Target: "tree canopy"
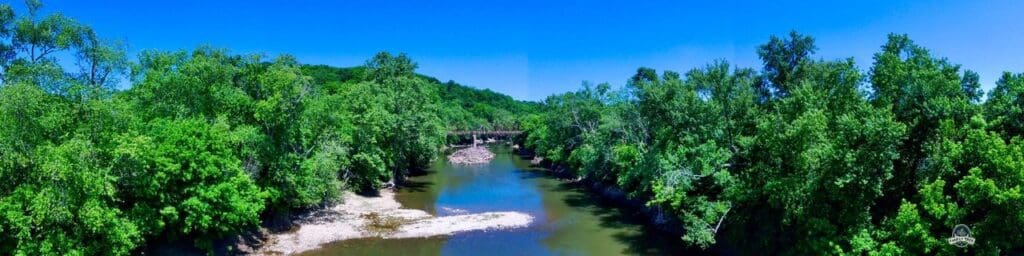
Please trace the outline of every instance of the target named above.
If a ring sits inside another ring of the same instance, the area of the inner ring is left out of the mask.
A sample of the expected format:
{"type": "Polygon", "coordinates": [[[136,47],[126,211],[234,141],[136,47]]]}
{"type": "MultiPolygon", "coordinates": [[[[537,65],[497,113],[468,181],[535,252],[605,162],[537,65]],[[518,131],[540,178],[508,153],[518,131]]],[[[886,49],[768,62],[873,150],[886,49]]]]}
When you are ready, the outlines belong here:
{"type": "Polygon", "coordinates": [[[547,161],[585,179],[623,189],[633,197],[673,213],[683,229],[682,243],[705,250],[716,246],[749,254],[993,254],[1005,254],[1024,250],[1019,230],[1022,225],[1020,188],[1024,183],[1021,166],[1021,101],[1021,75],[1006,72],[983,102],[977,74],[936,56],[904,35],[891,34],[867,72],[858,70],[853,59],[816,60],[814,38],[794,32],[785,37],[773,37],[756,49],[764,64],[761,71],[732,67],[724,60],[681,74],[666,70],[660,77],[654,69],[640,67],[625,87],[615,90],[606,85],[586,85],[579,91],[550,96],[541,107],[542,112],[523,120],[525,145],[547,161]],[[945,242],[955,224],[969,225],[978,244],[960,249],[945,242]]]}
{"type": "Polygon", "coordinates": [[[587,181],[622,189],[632,198],[668,212],[682,225],[681,243],[700,249],[728,248],[741,254],[1000,255],[1024,252],[1024,73],[1005,72],[989,93],[980,88],[979,75],[931,52],[905,35],[892,33],[876,53],[868,70],[859,70],[854,59],[814,59],[818,49],[812,37],[795,32],[771,38],[755,50],[763,64],[758,68],[736,67],[721,59],[683,73],[640,67],[624,86],[583,82],[581,89],[529,102],[416,73],[418,65],[405,54],[378,53],[361,66],[345,68],[303,64],[290,55],[239,54],[211,47],[172,51],[149,50],[129,58],[125,43],[100,37],[93,29],[59,13],[43,14],[40,1],[28,0],[23,14],[8,4],[0,4],[0,255],[138,255],[157,242],[187,241],[209,251],[216,240],[254,228],[267,216],[332,204],[347,190],[372,190],[402,182],[404,176],[428,166],[452,139],[447,132],[469,130],[523,130],[516,141],[551,165],[587,181]],[[945,241],[956,224],[969,225],[978,243],[965,249],[951,246],[945,241]]]}
{"type": "Polygon", "coordinates": [[[430,163],[445,145],[446,131],[476,127],[519,127],[513,112],[534,106],[496,93],[429,78],[415,73],[417,64],[403,54],[379,53],[361,67],[345,68],[303,65],[291,56],[238,55],[221,48],[201,47],[188,51],[145,51],[130,61],[124,43],[99,37],[90,27],[57,13],[42,15],[40,1],[27,1],[27,13],[17,13],[7,4],[0,5],[0,178],[0,254],[31,255],[112,255],[138,254],[154,241],[187,241],[209,250],[215,240],[254,228],[263,216],[324,205],[338,200],[343,190],[376,189],[430,163]],[[118,90],[120,84],[128,84],[128,89],[118,90]]]}

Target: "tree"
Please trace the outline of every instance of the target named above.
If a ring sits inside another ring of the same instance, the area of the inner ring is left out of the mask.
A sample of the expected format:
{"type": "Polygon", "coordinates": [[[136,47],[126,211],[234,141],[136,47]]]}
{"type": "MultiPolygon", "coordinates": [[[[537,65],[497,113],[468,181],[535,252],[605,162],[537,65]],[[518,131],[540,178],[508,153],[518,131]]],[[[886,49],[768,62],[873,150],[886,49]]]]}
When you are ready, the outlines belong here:
{"type": "Polygon", "coordinates": [[[5,180],[0,186],[0,234],[0,253],[24,255],[85,255],[106,254],[123,255],[128,254],[141,243],[141,234],[129,215],[120,209],[117,194],[117,176],[112,174],[107,159],[107,136],[97,136],[98,131],[109,135],[114,131],[104,123],[110,120],[100,113],[112,102],[78,97],[76,86],[65,74],[58,62],[56,53],[78,47],[81,30],[87,28],[70,19],[55,13],[38,19],[37,13],[42,5],[37,1],[27,1],[29,16],[17,16],[7,4],[0,6],[0,37],[7,39],[0,47],[0,64],[3,80],[0,90],[0,174],[5,180]]]}
{"type": "Polygon", "coordinates": [[[988,100],[985,103],[984,108],[987,119],[990,120],[990,126],[1001,133],[1007,138],[1019,136],[1024,136],[1024,73],[1013,74],[1005,71],[996,83],[995,87],[989,94],[988,100]]]}
{"type": "MultiPolygon", "coordinates": [[[[11,38],[14,32],[13,25],[17,17],[12,6],[5,3],[0,5],[0,38],[5,38],[3,39],[11,38]]],[[[0,81],[6,81],[6,73],[9,67],[16,56],[17,52],[12,43],[5,40],[0,45],[0,73],[0,81]]]]}
{"type": "Polygon", "coordinates": [[[510,128],[519,126],[518,110],[532,111],[539,104],[528,104],[488,90],[478,90],[450,82],[446,86],[432,78],[414,73],[417,65],[404,55],[379,54],[365,66],[350,69],[304,66],[287,54],[266,62],[263,55],[240,55],[208,47],[176,52],[143,51],[136,64],[127,59],[123,43],[102,39],[94,30],[58,13],[42,16],[40,1],[27,1],[27,14],[18,16],[9,5],[0,4],[0,110],[0,239],[0,254],[51,255],[131,254],[154,241],[192,239],[199,246],[209,248],[212,241],[254,226],[262,214],[275,214],[330,203],[345,189],[377,188],[387,178],[400,179],[409,171],[424,167],[434,159],[444,141],[447,118],[475,127],[510,128]],[[63,56],[73,56],[78,70],[65,72],[63,56]],[[131,89],[116,90],[123,77],[130,77],[131,89]],[[441,105],[454,114],[441,119],[441,105]],[[437,95],[443,87],[446,93],[443,100],[437,95]]]}
{"type": "Polygon", "coordinates": [[[972,103],[976,103],[980,100],[984,93],[985,92],[981,89],[979,76],[976,72],[969,70],[965,70],[961,82],[961,87],[964,92],[972,103]]]}
{"type": "Polygon", "coordinates": [[[47,144],[40,147],[31,161],[32,168],[13,190],[0,191],[0,250],[18,255],[96,255],[101,254],[126,255],[140,243],[140,233],[135,224],[117,206],[116,177],[98,159],[96,147],[87,141],[75,138],[58,145],[47,144]]]}
{"type": "Polygon", "coordinates": [[[347,163],[349,140],[347,133],[352,133],[347,115],[322,104],[332,103],[341,104],[337,99],[328,96],[312,97],[311,79],[303,74],[296,60],[290,56],[281,56],[269,65],[257,62],[246,66],[242,73],[252,74],[241,86],[253,101],[253,121],[262,131],[270,147],[263,152],[267,165],[260,178],[263,185],[271,191],[274,201],[279,201],[288,208],[301,208],[317,205],[338,198],[341,188],[337,174],[348,167],[347,163]]]}
{"type": "Polygon", "coordinates": [[[239,77],[240,68],[250,60],[228,55],[226,51],[209,48],[201,48],[189,53],[183,51],[175,52],[163,52],[149,51],[140,53],[138,66],[131,72],[135,83],[128,93],[133,105],[139,108],[140,115],[147,119],[163,117],[201,117],[211,120],[221,115],[232,117],[234,124],[248,121],[243,118],[252,118],[252,100],[240,86],[236,86],[235,79],[239,77]]]}
{"type": "Polygon", "coordinates": [[[767,87],[762,85],[762,93],[773,93],[780,96],[785,96],[798,85],[798,81],[803,78],[805,65],[811,61],[809,56],[816,52],[817,48],[814,44],[814,38],[800,34],[795,31],[791,31],[788,38],[784,39],[774,36],[770,38],[769,42],[760,46],[757,52],[764,64],[763,71],[767,81],[767,87]]]}
{"type": "MultiPolygon", "coordinates": [[[[781,248],[793,247],[787,251],[800,254],[829,251],[834,247],[847,248],[849,240],[857,235],[857,231],[871,227],[873,203],[883,195],[883,184],[892,177],[893,162],[899,155],[896,147],[904,135],[905,129],[891,114],[871,106],[857,89],[863,81],[852,60],[847,61],[807,63],[805,80],[775,105],[777,112],[761,119],[750,153],[751,167],[740,174],[743,187],[741,194],[747,205],[758,205],[761,200],[767,201],[768,212],[779,213],[779,226],[772,233],[790,232],[803,235],[778,237],[781,248]]],[[[752,222],[766,219],[764,215],[746,220],[752,222]]]]}
{"type": "Polygon", "coordinates": [[[934,175],[922,181],[917,197],[921,202],[903,201],[898,214],[892,219],[886,220],[886,232],[881,233],[882,240],[903,251],[916,254],[940,254],[949,255],[971,253],[996,255],[1021,250],[1024,236],[1014,230],[1024,225],[1024,219],[1020,215],[1024,198],[1019,191],[1024,181],[1024,175],[1020,171],[1024,165],[1024,141],[1017,137],[1008,142],[995,132],[987,131],[988,125],[981,116],[975,116],[965,127],[948,120],[942,122],[938,128],[938,139],[925,146],[930,160],[925,169],[934,175]],[[964,249],[957,249],[946,244],[944,240],[956,224],[965,224],[969,226],[977,242],[974,246],[964,249]]]}
{"type": "Polygon", "coordinates": [[[126,55],[126,47],[122,42],[116,41],[110,41],[102,39],[90,28],[85,27],[82,33],[82,41],[77,52],[77,64],[80,69],[77,80],[81,83],[93,88],[113,88],[119,81],[120,76],[126,76],[130,65],[126,55]]]}
{"type": "Polygon", "coordinates": [[[651,158],[656,159],[656,168],[660,174],[654,177],[654,195],[651,202],[667,206],[679,217],[687,231],[682,238],[685,243],[705,248],[715,243],[724,222],[736,204],[731,194],[736,187],[736,168],[747,163],[739,155],[746,147],[744,143],[752,134],[758,111],[755,104],[757,97],[754,86],[755,78],[753,71],[748,69],[731,70],[728,63],[720,60],[702,69],[696,69],[686,73],[685,81],[678,80],[677,76],[665,75],[660,89],[641,85],[640,104],[646,108],[643,112],[655,133],[651,158]]]}
{"type": "Polygon", "coordinates": [[[28,15],[15,16],[13,11],[9,11],[10,7],[2,7],[0,25],[5,27],[1,30],[9,33],[0,33],[0,35],[10,35],[10,48],[0,46],[0,56],[5,58],[0,64],[5,64],[2,68],[4,72],[3,76],[4,82],[11,83],[23,81],[41,86],[53,93],[66,93],[68,85],[65,80],[63,69],[57,62],[55,54],[62,51],[69,50],[82,44],[82,31],[88,29],[74,20],[57,13],[39,17],[39,10],[43,7],[39,0],[26,0],[28,15]],[[9,23],[11,28],[5,28],[9,23]]]}
{"type": "Polygon", "coordinates": [[[116,140],[120,143],[115,150],[114,170],[121,178],[120,196],[131,217],[147,237],[177,239],[195,237],[198,246],[209,248],[212,240],[255,224],[264,206],[263,202],[267,195],[244,173],[240,160],[234,156],[229,138],[233,136],[229,126],[222,119],[211,125],[200,119],[188,119],[173,121],[159,119],[151,121],[144,133],[126,134],[116,140]]]}
{"type": "MultiPolygon", "coordinates": [[[[38,87],[30,84],[15,84],[0,86],[0,135],[3,165],[0,171],[10,172],[3,175],[7,181],[16,184],[22,180],[15,178],[26,173],[31,169],[31,160],[38,147],[47,143],[56,143],[62,139],[67,128],[70,124],[69,119],[68,106],[59,98],[48,94],[38,87]]],[[[0,186],[9,189],[15,185],[0,186]]]]}
{"type": "Polygon", "coordinates": [[[951,64],[946,60],[932,57],[928,50],[915,44],[905,35],[891,34],[880,52],[875,55],[875,62],[870,72],[870,79],[873,92],[871,98],[875,106],[891,110],[897,120],[907,126],[907,136],[900,144],[900,157],[895,166],[893,178],[887,186],[886,197],[880,205],[881,212],[894,212],[902,199],[910,198],[918,188],[919,180],[928,179],[932,174],[920,171],[922,166],[927,160],[923,146],[936,138],[936,129],[942,120],[950,120],[957,124],[965,124],[979,109],[971,103],[972,96],[965,92],[963,85],[964,81],[960,76],[958,65],[951,64]]]}
{"type": "Polygon", "coordinates": [[[424,80],[415,76],[414,70],[418,66],[403,54],[393,56],[383,51],[367,62],[366,66],[368,70],[370,81],[374,83],[376,95],[383,98],[384,110],[388,113],[388,117],[385,121],[386,130],[381,143],[388,146],[392,157],[389,162],[391,183],[396,184],[401,182],[404,175],[411,169],[424,167],[433,158],[443,141],[443,126],[437,115],[437,95],[436,88],[431,86],[424,80]]]}

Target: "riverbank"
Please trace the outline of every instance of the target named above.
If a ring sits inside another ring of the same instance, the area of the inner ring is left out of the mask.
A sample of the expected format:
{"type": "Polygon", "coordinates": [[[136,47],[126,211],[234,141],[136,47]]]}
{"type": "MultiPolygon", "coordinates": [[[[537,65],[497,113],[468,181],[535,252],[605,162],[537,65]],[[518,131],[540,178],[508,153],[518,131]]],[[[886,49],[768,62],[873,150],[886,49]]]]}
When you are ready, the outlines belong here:
{"type": "Polygon", "coordinates": [[[377,237],[389,239],[398,238],[427,237],[452,234],[465,231],[507,229],[525,227],[533,221],[533,217],[527,214],[518,212],[490,212],[437,217],[422,210],[402,208],[401,204],[394,199],[394,192],[382,189],[377,196],[367,196],[346,192],[343,196],[343,203],[311,213],[297,221],[299,226],[297,230],[269,235],[263,245],[255,254],[264,255],[292,254],[318,248],[323,244],[351,239],[377,237]]]}
{"type": "Polygon", "coordinates": [[[660,232],[676,236],[682,236],[684,231],[680,221],[676,216],[658,206],[647,205],[647,199],[630,197],[628,194],[617,187],[597,180],[583,178],[576,175],[563,166],[555,164],[542,158],[537,156],[532,152],[525,148],[515,150],[515,153],[525,158],[530,159],[530,163],[536,166],[544,168],[554,176],[566,182],[582,188],[604,201],[608,202],[615,206],[641,213],[648,225],[653,227],[660,232]]]}

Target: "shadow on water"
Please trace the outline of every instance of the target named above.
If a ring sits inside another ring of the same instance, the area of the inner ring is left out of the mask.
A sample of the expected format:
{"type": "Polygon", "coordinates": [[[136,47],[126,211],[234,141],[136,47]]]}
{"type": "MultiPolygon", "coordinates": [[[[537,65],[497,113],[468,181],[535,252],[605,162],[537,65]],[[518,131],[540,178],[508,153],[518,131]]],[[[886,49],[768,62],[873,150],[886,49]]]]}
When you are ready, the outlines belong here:
{"type": "Polygon", "coordinates": [[[429,169],[419,169],[411,171],[408,175],[408,177],[419,177],[424,176],[431,175],[436,173],[436,170],[431,169],[427,168],[429,169]]]}
{"type": "Polygon", "coordinates": [[[602,199],[590,194],[586,193],[585,189],[570,183],[563,183],[557,186],[560,190],[573,192],[564,199],[565,203],[572,207],[581,211],[587,211],[599,218],[601,227],[613,229],[637,229],[639,232],[617,232],[612,236],[618,241],[629,246],[624,254],[635,255],[677,255],[684,254],[691,255],[702,254],[699,250],[689,249],[681,246],[680,238],[676,235],[661,231],[647,224],[646,217],[638,211],[633,211],[619,207],[613,203],[602,199]]]}
{"type": "Polygon", "coordinates": [[[519,211],[535,217],[534,221],[529,227],[517,229],[458,233],[450,236],[404,239],[385,239],[373,238],[349,240],[332,243],[303,255],[694,255],[707,254],[683,247],[678,235],[666,234],[648,225],[638,211],[618,207],[615,202],[596,196],[583,187],[558,177],[554,172],[531,164],[528,158],[515,154],[506,146],[489,147],[497,155],[489,165],[457,166],[438,161],[422,174],[411,175],[399,189],[395,197],[405,208],[418,209],[437,215],[456,214],[496,211],[519,211]]]}
{"type": "Polygon", "coordinates": [[[519,172],[522,179],[557,180],[558,182],[541,185],[542,188],[550,190],[555,194],[564,194],[560,201],[569,207],[569,211],[582,212],[596,217],[597,225],[606,230],[615,230],[609,235],[626,248],[614,254],[637,255],[705,255],[709,253],[696,249],[683,246],[679,236],[659,230],[648,224],[646,217],[638,211],[625,208],[610,200],[606,200],[593,194],[580,184],[558,179],[558,175],[546,169],[534,166],[519,172]]]}
{"type": "Polygon", "coordinates": [[[425,192],[431,186],[435,184],[430,181],[405,180],[400,186],[396,187],[399,192],[411,193],[420,192],[425,192]]]}

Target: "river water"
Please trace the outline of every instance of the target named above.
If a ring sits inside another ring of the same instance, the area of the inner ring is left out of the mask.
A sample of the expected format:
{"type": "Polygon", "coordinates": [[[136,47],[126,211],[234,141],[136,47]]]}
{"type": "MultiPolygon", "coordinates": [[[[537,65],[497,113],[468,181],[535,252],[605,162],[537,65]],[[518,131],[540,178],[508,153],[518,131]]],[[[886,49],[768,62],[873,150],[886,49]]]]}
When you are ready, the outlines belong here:
{"type": "Polygon", "coordinates": [[[496,158],[489,164],[473,166],[453,166],[442,160],[435,162],[426,175],[410,177],[408,186],[397,193],[396,198],[404,207],[424,210],[440,216],[493,211],[518,211],[532,215],[535,219],[528,227],[515,229],[466,232],[448,236],[406,239],[384,239],[374,238],[339,241],[302,255],[675,255],[684,254],[678,237],[659,233],[645,225],[632,212],[608,205],[581,189],[550,176],[547,170],[531,166],[528,160],[515,154],[506,146],[491,146],[496,158]]]}

